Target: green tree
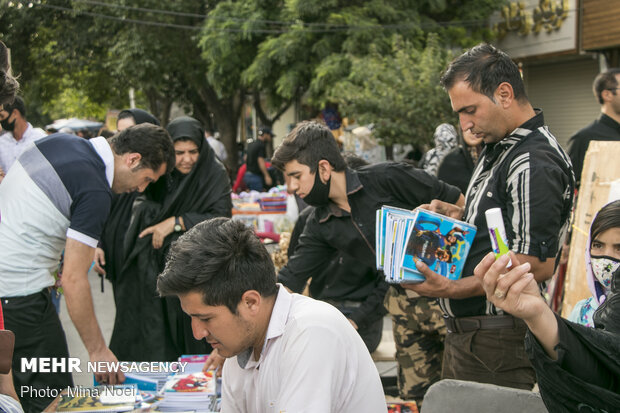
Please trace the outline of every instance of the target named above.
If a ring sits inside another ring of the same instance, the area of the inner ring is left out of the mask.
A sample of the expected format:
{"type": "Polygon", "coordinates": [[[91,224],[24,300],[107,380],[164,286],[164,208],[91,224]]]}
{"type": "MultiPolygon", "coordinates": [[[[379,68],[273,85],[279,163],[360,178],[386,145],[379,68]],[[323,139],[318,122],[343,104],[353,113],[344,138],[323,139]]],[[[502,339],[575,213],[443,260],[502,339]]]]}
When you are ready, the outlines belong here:
{"type": "Polygon", "coordinates": [[[430,35],[425,48],[420,50],[398,36],[393,37],[392,53],[384,55],[375,50],[363,57],[350,56],[351,68],[349,75],[335,84],[327,95],[329,99],[340,104],[340,109],[344,115],[352,117],[362,124],[374,123],[375,127],[375,135],[387,148],[397,143],[425,144],[430,143],[435,127],[442,122],[455,123],[455,117],[452,112],[449,99],[439,82],[440,74],[454,57],[453,53],[440,44],[436,35],[430,35]]]}
{"type": "Polygon", "coordinates": [[[465,47],[490,38],[487,17],[502,4],[505,0],[421,0],[417,1],[353,0],[286,0],[281,3],[278,15],[272,18],[288,23],[275,26],[275,33],[269,35],[260,45],[255,59],[244,73],[244,78],[248,84],[272,96],[279,96],[283,99],[290,99],[303,94],[314,104],[325,104],[334,84],[347,77],[352,69],[352,59],[374,53],[385,55],[393,53],[393,36],[397,34],[416,48],[424,48],[428,33],[434,33],[439,42],[447,47],[465,47]]]}

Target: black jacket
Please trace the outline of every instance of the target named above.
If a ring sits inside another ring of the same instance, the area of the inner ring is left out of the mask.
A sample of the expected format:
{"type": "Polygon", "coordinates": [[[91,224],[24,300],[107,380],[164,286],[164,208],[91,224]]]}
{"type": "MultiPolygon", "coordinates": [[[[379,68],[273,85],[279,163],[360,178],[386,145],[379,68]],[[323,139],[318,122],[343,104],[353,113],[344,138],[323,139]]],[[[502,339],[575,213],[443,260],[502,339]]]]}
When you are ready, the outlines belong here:
{"type": "Polygon", "coordinates": [[[568,153],[571,159],[577,185],[580,185],[581,176],[585,154],[591,141],[620,141],[620,124],[610,117],[602,113],[599,118],[589,125],[583,128],[570,138],[569,143],[569,148],[568,153]]]}
{"type": "Polygon", "coordinates": [[[445,182],[458,187],[464,195],[465,194],[471,177],[473,173],[475,164],[467,148],[463,146],[459,146],[451,150],[443,159],[438,169],[437,176],[439,179],[445,182]]]}
{"type": "Polygon", "coordinates": [[[558,360],[552,360],[538,342],[531,332],[527,332],[525,346],[537,376],[541,395],[549,412],[620,412],[620,334],[596,328],[587,327],[573,323],[556,316],[559,329],[558,360]]]}
{"type": "MultiPolygon", "coordinates": [[[[294,254],[278,274],[279,281],[295,292],[302,292],[308,278],[319,276],[338,252],[343,252],[367,267],[376,268],[375,253],[376,211],[384,205],[413,209],[434,199],[438,199],[452,203],[456,203],[461,193],[457,188],[442,182],[422,170],[407,164],[389,162],[362,167],[358,170],[347,169],[345,173],[348,199],[351,213],[342,210],[332,203],[324,207],[316,208],[309,217],[294,254]]],[[[389,286],[384,280],[383,275],[375,271],[375,285],[362,304],[350,317],[361,328],[377,316],[383,314],[383,298],[389,286]]],[[[367,285],[366,275],[356,280],[351,280],[352,290],[363,288],[367,285]]]]}

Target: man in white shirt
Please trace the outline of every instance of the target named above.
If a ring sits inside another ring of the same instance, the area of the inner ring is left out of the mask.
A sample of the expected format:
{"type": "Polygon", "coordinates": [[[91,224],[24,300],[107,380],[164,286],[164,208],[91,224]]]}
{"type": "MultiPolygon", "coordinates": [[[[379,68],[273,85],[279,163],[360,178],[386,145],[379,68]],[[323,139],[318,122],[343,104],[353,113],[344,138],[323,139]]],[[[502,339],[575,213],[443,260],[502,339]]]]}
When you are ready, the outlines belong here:
{"type": "Polygon", "coordinates": [[[191,318],[195,339],[205,338],[226,359],[223,370],[222,412],[387,412],[387,406],[378,373],[361,338],[343,315],[331,305],[289,292],[276,282],[275,269],[268,253],[253,231],[242,223],[225,218],[216,218],[197,225],[185,234],[171,247],[168,262],[158,281],[158,289],[161,296],[177,295],[180,299],[182,308],[191,318]]]}
{"type": "Polygon", "coordinates": [[[228,156],[227,151],[224,144],[217,138],[213,136],[210,130],[205,130],[205,136],[207,141],[212,148],[215,152],[217,156],[222,162],[226,161],[228,156]]]}
{"type": "Polygon", "coordinates": [[[0,112],[0,124],[4,133],[0,135],[0,183],[11,166],[23,151],[27,147],[33,142],[47,135],[42,129],[33,127],[26,119],[26,111],[24,102],[21,97],[17,96],[12,104],[6,104],[0,112]]]}

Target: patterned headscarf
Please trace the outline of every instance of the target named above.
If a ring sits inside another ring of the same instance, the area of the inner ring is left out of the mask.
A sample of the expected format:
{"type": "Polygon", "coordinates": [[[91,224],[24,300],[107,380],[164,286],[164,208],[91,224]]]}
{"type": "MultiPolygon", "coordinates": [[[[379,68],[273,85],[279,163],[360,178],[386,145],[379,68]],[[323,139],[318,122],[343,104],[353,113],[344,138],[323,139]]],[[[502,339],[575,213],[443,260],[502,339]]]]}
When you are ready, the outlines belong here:
{"type": "Polygon", "coordinates": [[[445,123],[437,127],[434,134],[434,139],[435,147],[429,150],[424,156],[422,163],[424,170],[428,173],[436,176],[439,165],[448,152],[457,146],[457,133],[455,127],[449,124],[445,123]]]}

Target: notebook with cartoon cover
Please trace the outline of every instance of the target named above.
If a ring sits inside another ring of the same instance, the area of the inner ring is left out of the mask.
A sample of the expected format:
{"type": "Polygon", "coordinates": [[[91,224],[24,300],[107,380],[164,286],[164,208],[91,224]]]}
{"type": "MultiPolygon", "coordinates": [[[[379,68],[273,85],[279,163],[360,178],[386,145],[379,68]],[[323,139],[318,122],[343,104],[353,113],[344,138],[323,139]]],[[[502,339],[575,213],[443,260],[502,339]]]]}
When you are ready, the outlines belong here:
{"type": "Polygon", "coordinates": [[[398,282],[422,282],[425,278],[417,269],[415,263],[420,260],[436,273],[452,280],[459,279],[476,232],[476,226],[427,210],[417,209],[413,224],[408,230],[404,243],[404,252],[400,265],[402,269],[402,274],[398,282]]]}

